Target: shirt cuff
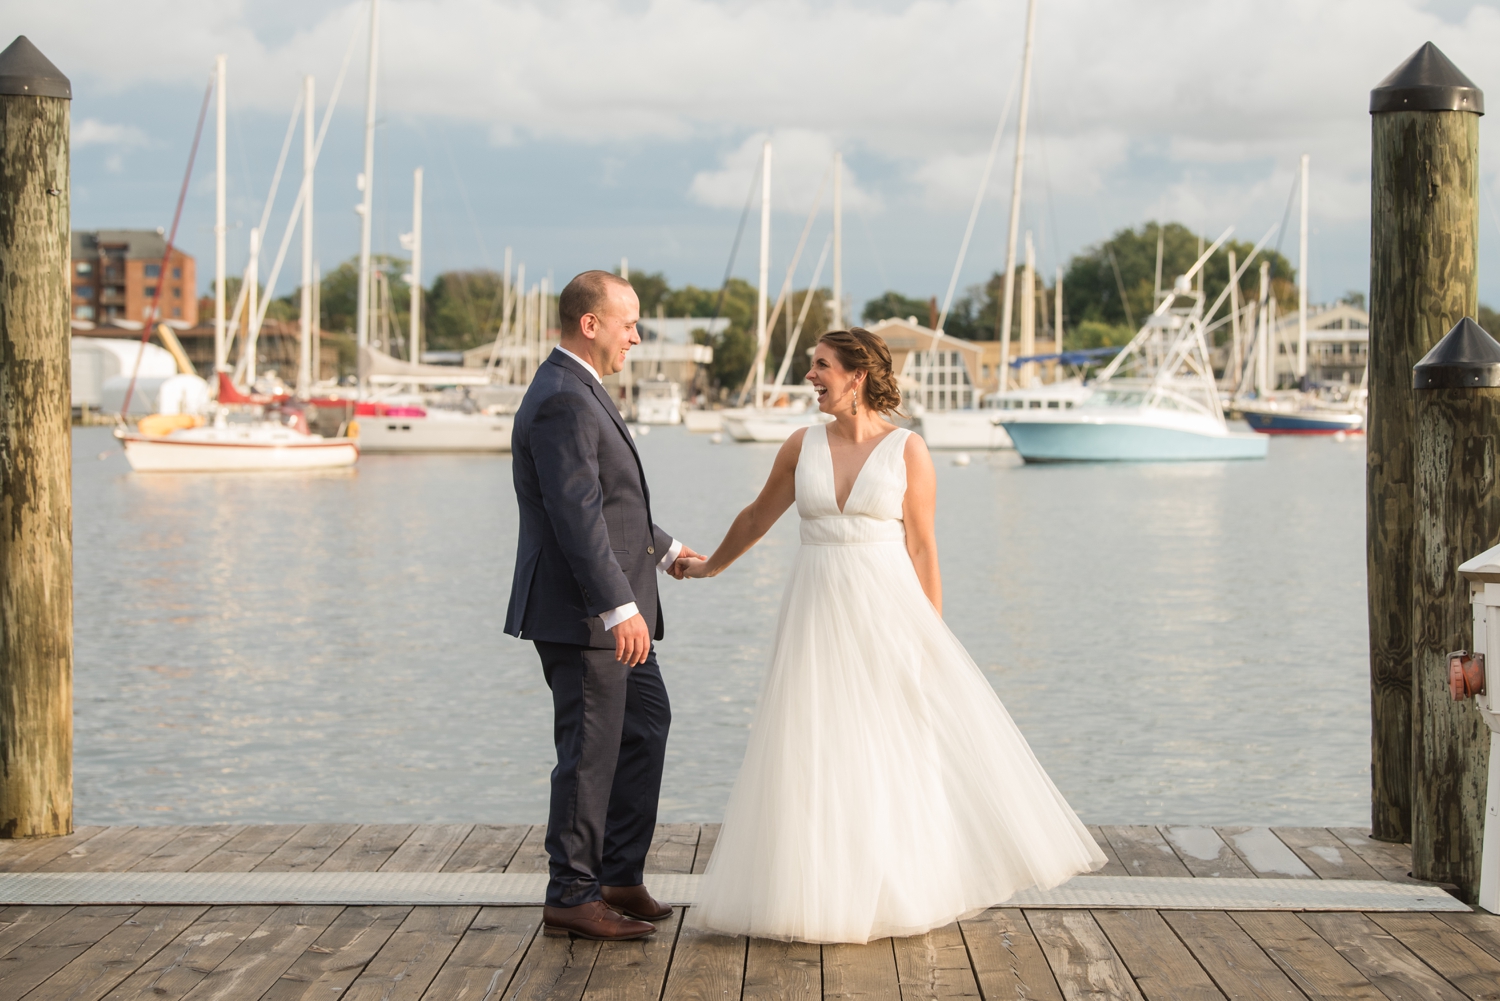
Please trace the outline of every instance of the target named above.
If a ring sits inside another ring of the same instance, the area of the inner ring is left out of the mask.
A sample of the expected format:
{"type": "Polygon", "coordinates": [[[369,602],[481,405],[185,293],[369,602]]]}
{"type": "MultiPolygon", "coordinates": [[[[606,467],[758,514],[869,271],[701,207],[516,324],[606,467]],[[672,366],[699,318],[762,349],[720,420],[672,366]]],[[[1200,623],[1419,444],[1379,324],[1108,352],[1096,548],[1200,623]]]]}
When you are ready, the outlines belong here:
{"type": "Polygon", "coordinates": [[[658,566],[659,571],[664,572],[668,572],[673,563],[677,560],[683,548],[683,544],[679,541],[674,539],[671,544],[666,555],[659,561],[658,566]]]}
{"type": "Polygon", "coordinates": [[[610,630],[626,620],[638,614],[637,603],[631,602],[604,613],[599,616],[606,631],[610,630]]]}

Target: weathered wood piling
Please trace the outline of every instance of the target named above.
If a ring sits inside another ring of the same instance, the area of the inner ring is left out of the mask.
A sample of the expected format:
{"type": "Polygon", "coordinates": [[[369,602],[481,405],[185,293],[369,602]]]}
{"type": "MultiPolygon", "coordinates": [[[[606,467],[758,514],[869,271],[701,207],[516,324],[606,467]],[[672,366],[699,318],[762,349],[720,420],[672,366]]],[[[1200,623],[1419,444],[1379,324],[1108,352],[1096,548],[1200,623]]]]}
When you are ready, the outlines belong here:
{"type": "Polygon", "coordinates": [[[19,838],[68,834],[72,829],[72,584],[70,408],[69,81],[22,35],[0,54],[0,838],[19,838]]]}
{"type": "Polygon", "coordinates": [[[1377,839],[1402,842],[1412,839],[1413,757],[1413,633],[1415,400],[1411,380],[1413,367],[1459,319],[1477,314],[1478,174],[1478,117],[1483,111],[1483,94],[1430,42],[1417,51],[1371,92],[1372,136],[1371,311],[1367,461],[1367,553],[1372,709],[1372,832],[1377,839]]]}
{"type": "Polygon", "coordinates": [[[1500,345],[1472,319],[1465,317],[1414,368],[1416,446],[1414,466],[1415,557],[1413,583],[1413,798],[1412,831],[1413,873],[1417,878],[1455,884],[1470,904],[1478,898],[1490,748],[1489,730],[1473,701],[1453,701],[1449,691],[1448,653],[1485,641],[1475,637],[1468,585],[1456,574],[1459,564],[1500,542],[1500,454],[1495,433],[1500,429],[1500,345]]]}

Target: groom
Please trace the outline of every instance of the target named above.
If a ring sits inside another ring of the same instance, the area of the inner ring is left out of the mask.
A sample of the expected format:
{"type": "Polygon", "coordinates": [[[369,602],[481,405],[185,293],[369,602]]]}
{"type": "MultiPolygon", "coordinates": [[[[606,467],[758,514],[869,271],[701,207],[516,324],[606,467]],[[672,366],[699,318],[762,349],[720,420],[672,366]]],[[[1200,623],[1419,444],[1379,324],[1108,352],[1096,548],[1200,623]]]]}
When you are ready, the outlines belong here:
{"type": "Polygon", "coordinates": [[[629,349],[638,342],[639,301],[630,283],[606,271],[585,271],[559,293],[560,345],[537,370],[513,422],[513,475],[520,517],[517,557],[505,633],[534,642],[553,698],[557,763],[551,778],[551,802],[546,840],[551,869],[544,909],[544,933],[612,941],[648,936],[673,910],[652,898],[643,884],[644,863],[653,835],[671,710],[651,642],[664,636],[655,573],[671,572],[677,556],[698,556],[653,523],[644,472],[629,432],[601,381],[622,369],[629,349]]]}

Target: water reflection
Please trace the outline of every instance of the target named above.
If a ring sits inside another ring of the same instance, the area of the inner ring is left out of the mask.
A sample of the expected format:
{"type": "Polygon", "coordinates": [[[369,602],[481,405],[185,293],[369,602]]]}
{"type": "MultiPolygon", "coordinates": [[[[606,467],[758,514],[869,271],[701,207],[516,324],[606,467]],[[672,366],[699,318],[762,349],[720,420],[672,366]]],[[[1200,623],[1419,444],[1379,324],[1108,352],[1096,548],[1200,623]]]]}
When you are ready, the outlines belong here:
{"type": "MultiPolygon", "coordinates": [[[[86,823],[249,821],[535,821],[545,816],[551,705],[531,648],[501,634],[516,528],[507,457],[366,456],[356,471],[316,476],[144,476],[131,474],[103,428],[75,431],[77,818],[86,823]]],[[[947,618],[997,688],[1061,789],[1090,822],[1365,823],[1369,806],[1361,443],[1275,441],[1266,463],[1029,467],[1002,453],[959,468],[939,456],[939,525],[947,618]]],[[[663,582],[668,635],[660,651],[675,711],[663,803],[663,820],[717,820],[742,752],[783,584],[798,541],[791,514],[742,563],[712,582],[663,582]]],[[[701,550],[713,545],[768,472],[775,446],[716,445],[672,428],[640,438],[658,522],[701,550]]]]}

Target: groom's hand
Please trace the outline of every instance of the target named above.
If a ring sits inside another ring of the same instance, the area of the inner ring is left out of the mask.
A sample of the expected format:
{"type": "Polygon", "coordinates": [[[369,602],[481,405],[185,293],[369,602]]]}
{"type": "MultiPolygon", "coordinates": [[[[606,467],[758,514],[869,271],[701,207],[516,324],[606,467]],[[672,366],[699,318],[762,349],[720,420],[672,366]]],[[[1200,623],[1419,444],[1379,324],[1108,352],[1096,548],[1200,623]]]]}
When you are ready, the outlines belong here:
{"type": "Polygon", "coordinates": [[[616,639],[616,660],[632,668],[645,661],[650,651],[651,635],[643,617],[638,613],[616,625],[611,631],[616,639]]]}
{"type": "Polygon", "coordinates": [[[704,557],[683,543],[677,558],[666,572],[676,580],[684,580],[684,568],[688,559],[703,559],[704,557]]]}

